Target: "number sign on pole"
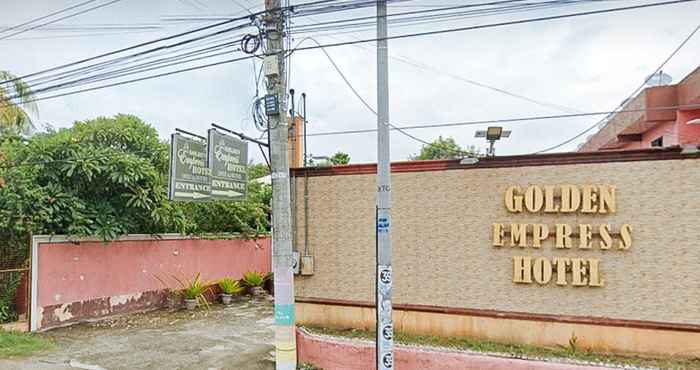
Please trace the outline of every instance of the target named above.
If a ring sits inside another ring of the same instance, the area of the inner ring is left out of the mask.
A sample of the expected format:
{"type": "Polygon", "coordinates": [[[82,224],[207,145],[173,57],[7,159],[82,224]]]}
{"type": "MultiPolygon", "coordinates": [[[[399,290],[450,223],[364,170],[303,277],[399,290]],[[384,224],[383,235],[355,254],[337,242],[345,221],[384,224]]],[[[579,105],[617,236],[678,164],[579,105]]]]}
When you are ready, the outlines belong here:
{"type": "Polygon", "coordinates": [[[208,161],[211,171],[211,198],[214,200],[242,200],[246,198],[247,184],[247,173],[246,169],[247,161],[247,143],[231,136],[220,133],[215,129],[209,129],[208,134],[209,150],[208,161]]]}
{"type": "Polygon", "coordinates": [[[170,174],[169,199],[177,201],[206,201],[210,199],[211,187],[210,169],[207,162],[207,143],[204,141],[185,137],[179,134],[172,134],[171,139],[171,159],[170,174]]]}

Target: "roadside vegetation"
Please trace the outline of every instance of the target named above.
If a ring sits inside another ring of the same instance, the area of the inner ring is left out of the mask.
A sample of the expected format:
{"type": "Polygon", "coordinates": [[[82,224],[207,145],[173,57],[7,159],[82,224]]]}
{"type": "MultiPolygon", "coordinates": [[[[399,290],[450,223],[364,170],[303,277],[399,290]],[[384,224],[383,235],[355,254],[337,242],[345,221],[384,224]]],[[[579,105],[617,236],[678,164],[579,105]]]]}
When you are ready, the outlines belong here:
{"type": "MultiPolygon", "coordinates": [[[[54,129],[28,136],[25,129],[32,125],[27,117],[19,128],[2,120],[11,113],[20,115],[19,110],[0,111],[0,252],[2,267],[9,269],[26,265],[30,235],[67,235],[74,238],[95,237],[107,242],[126,234],[149,234],[178,233],[209,238],[238,236],[253,238],[269,232],[271,187],[254,181],[248,184],[248,198],[244,201],[221,201],[205,203],[182,203],[168,201],[169,143],[160,139],[155,128],[135,116],[122,114],[75,122],[70,128],[54,129]]],[[[17,319],[15,310],[5,297],[14,298],[17,284],[4,278],[0,282],[0,322],[17,319]]],[[[249,168],[250,180],[269,174],[267,165],[254,165],[249,168]]]]}
{"type": "Polygon", "coordinates": [[[36,352],[48,350],[54,347],[51,341],[40,334],[34,334],[11,331],[5,331],[0,328],[0,358],[19,357],[23,357],[28,356],[36,352]]]}
{"type": "MultiPolygon", "coordinates": [[[[623,355],[595,352],[578,347],[576,335],[572,335],[568,345],[554,348],[539,347],[526,345],[498,343],[493,341],[459,337],[453,337],[447,338],[431,336],[410,334],[397,332],[394,338],[396,343],[411,345],[429,346],[494,354],[500,354],[517,358],[540,359],[562,359],[575,360],[590,363],[597,363],[621,365],[629,365],[648,368],[671,369],[700,369],[700,358],[643,357],[631,355],[623,355]]],[[[368,331],[352,329],[345,330],[314,327],[305,327],[310,333],[353,339],[374,340],[376,334],[372,331],[368,331]]]]}

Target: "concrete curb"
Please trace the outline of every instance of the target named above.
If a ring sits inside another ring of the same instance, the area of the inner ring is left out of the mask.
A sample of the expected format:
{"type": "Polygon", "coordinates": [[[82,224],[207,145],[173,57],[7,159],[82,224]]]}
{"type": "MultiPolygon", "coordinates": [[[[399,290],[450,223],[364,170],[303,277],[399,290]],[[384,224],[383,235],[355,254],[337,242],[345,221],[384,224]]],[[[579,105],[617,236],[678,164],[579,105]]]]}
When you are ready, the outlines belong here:
{"type": "MultiPolygon", "coordinates": [[[[403,370],[440,370],[444,369],[457,370],[593,370],[610,369],[607,367],[589,366],[490,356],[457,351],[447,351],[399,345],[395,349],[395,368],[403,370]]],[[[298,328],[297,333],[297,354],[299,363],[310,363],[325,370],[364,370],[374,368],[375,350],[373,345],[364,341],[345,340],[324,336],[315,335],[298,328]]]]}

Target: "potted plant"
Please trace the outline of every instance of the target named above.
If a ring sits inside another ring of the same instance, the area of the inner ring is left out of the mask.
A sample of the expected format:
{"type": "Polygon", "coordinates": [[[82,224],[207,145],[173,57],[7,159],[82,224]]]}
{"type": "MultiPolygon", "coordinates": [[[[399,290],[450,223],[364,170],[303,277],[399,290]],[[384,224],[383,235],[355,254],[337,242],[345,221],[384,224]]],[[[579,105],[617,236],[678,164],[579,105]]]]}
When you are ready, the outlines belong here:
{"type": "Polygon", "coordinates": [[[253,296],[261,296],[265,294],[263,287],[265,280],[262,274],[254,271],[250,271],[243,274],[243,282],[248,288],[250,292],[253,296]]]}
{"type": "Polygon", "coordinates": [[[240,285],[239,281],[227,277],[220,280],[218,284],[222,292],[221,297],[223,305],[228,305],[231,303],[233,296],[237,295],[245,289],[240,285]]]}
{"type": "Polygon", "coordinates": [[[208,308],[208,302],[205,295],[209,290],[208,284],[203,282],[200,277],[200,273],[197,273],[192,280],[182,280],[175,277],[175,278],[182,287],[180,292],[184,299],[186,310],[194,310],[199,305],[208,308]]]}

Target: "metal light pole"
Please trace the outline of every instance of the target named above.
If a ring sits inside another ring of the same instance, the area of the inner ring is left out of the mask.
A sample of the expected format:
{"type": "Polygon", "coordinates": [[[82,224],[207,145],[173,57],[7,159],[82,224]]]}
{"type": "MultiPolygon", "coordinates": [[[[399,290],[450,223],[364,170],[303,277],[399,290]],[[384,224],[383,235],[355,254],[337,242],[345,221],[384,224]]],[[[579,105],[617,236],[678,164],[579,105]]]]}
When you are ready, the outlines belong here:
{"type": "Polygon", "coordinates": [[[267,79],[268,94],[271,98],[273,108],[277,104],[276,114],[269,115],[269,132],[272,187],[273,241],[273,263],[275,300],[274,304],[275,328],[276,370],[296,370],[295,310],[294,304],[292,240],[290,198],[289,167],[287,153],[288,126],[285,78],[284,37],[284,12],[281,8],[281,0],[265,0],[265,6],[267,12],[264,19],[267,48],[265,75],[267,79]]]}
{"type": "Polygon", "coordinates": [[[392,264],[391,257],[392,253],[391,240],[391,187],[389,115],[388,76],[387,6],[387,0],[378,0],[377,5],[377,88],[378,111],[377,120],[378,135],[377,150],[378,154],[377,175],[376,235],[376,256],[377,260],[376,273],[376,358],[378,370],[393,369],[393,332],[392,309],[392,264]]]}

